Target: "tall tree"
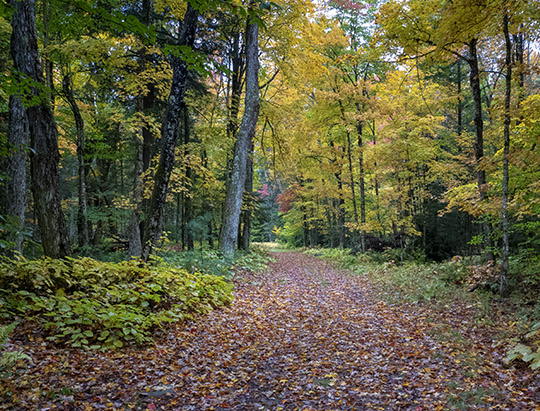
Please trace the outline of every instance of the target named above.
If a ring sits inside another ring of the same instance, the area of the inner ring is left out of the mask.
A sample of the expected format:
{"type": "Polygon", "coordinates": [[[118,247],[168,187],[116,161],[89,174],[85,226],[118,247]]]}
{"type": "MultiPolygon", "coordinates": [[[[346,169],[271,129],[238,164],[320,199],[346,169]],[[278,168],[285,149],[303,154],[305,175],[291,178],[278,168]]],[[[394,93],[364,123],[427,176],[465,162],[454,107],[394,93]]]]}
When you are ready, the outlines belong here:
{"type": "Polygon", "coordinates": [[[506,68],[505,91],[504,116],[504,130],[503,167],[502,196],[502,227],[503,235],[502,258],[502,268],[499,279],[499,291],[502,295],[505,291],[509,266],[509,232],[508,209],[509,187],[509,164],[510,142],[510,131],[511,115],[510,111],[511,101],[512,77],[512,43],[509,31],[509,19],[508,12],[505,8],[503,20],[503,29],[505,41],[505,62],[506,68]]]}
{"type": "Polygon", "coordinates": [[[70,247],[65,228],[59,193],[59,174],[58,167],[59,159],[57,126],[50,105],[50,100],[46,91],[42,68],[39,60],[36,21],[36,0],[10,0],[14,10],[12,21],[11,51],[13,59],[14,67],[22,76],[21,81],[30,83],[30,92],[23,96],[23,101],[27,106],[26,110],[30,134],[31,148],[31,177],[34,206],[38,221],[44,253],[53,258],[64,257],[70,254],[70,247]]]}
{"type": "MultiPolygon", "coordinates": [[[[188,75],[188,67],[186,61],[180,56],[176,54],[171,54],[170,61],[173,71],[173,75],[170,93],[161,131],[161,149],[159,161],[154,177],[154,185],[145,222],[141,257],[145,260],[149,258],[152,248],[158,243],[163,229],[163,217],[170,176],[174,165],[175,155],[175,147],[179,131],[182,110],[185,104],[184,98],[188,75]]],[[[179,33],[177,46],[190,48],[194,45],[198,15],[198,11],[189,2],[179,33]]]]}
{"type": "Polygon", "coordinates": [[[259,113],[259,88],[258,75],[259,71],[258,50],[258,25],[250,18],[247,23],[245,39],[246,61],[246,81],[245,104],[243,118],[237,136],[234,152],[231,182],[227,190],[220,237],[220,249],[226,256],[232,256],[237,243],[239,223],[243,196],[246,180],[249,150],[254,135],[259,113]]]}

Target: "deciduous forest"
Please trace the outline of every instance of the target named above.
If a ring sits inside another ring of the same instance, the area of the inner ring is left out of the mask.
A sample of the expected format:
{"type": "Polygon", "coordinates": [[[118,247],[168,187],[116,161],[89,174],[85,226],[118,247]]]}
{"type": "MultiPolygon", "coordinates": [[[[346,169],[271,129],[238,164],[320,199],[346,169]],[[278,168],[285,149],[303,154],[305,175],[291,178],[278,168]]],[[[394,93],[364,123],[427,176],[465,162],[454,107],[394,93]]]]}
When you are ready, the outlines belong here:
{"type": "Polygon", "coordinates": [[[540,402],[540,81],[540,2],[533,0],[1,0],[0,15],[0,409],[349,410],[538,409],[540,402]]]}

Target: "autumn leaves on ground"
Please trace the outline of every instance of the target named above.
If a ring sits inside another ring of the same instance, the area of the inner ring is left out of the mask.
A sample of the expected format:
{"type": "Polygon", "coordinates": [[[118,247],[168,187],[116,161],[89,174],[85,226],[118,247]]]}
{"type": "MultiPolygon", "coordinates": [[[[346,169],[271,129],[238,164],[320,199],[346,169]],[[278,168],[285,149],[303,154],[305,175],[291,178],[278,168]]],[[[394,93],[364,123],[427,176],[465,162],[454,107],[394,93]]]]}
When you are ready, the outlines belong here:
{"type": "Polygon", "coordinates": [[[235,301],[228,307],[191,322],[174,326],[157,337],[155,346],[143,349],[124,349],[106,353],[61,350],[29,343],[28,349],[35,363],[17,376],[19,405],[3,404],[6,409],[87,409],[250,410],[341,410],[388,409],[395,410],[478,409],[534,409],[540,398],[528,371],[508,367],[503,364],[504,348],[496,345],[497,328],[477,325],[459,303],[445,314],[431,311],[421,304],[390,304],[379,298],[365,275],[356,275],[336,268],[322,260],[297,253],[274,253],[275,261],[265,273],[239,275],[236,280],[235,301]]]}

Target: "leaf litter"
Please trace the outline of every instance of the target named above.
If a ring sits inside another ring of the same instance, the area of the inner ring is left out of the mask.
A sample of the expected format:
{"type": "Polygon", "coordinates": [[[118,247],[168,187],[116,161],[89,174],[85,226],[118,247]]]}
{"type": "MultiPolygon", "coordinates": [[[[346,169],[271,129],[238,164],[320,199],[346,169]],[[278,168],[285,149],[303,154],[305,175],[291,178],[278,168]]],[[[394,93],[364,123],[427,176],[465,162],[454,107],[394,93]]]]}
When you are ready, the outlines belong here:
{"type": "Polygon", "coordinates": [[[472,321],[466,307],[458,305],[438,313],[418,304],[390,304],[378,298],[366,276],[351,274],[319,259],[293,252],[274,254],[276,260],[265,273],[244,273],[236,278],[235,300],[232,305],[190,322],[174,325],[162,332],[154,346],[141,349],[129,348],[105,353],[60,349],[42,342],[37,331],[20,342],[34,360],[27,370],[18,374],[10,381],[4,381],[1,409],[80,410],[106,409],[171,410],[435,410],[460,409],[540,410],[538,375],[526,369],[505,366],[503,362],[505,351],[495,338],[500,326],[479,326],[472,321]]]}

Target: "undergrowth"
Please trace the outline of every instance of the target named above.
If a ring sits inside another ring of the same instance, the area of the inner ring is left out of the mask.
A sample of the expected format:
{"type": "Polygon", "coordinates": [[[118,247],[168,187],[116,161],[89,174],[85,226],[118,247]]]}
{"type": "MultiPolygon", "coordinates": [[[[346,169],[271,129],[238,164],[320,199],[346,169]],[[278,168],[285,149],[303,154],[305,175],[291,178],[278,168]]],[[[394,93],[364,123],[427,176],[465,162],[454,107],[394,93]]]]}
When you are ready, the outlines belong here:
{"type": "MultiPolygon", "coordinates": [[[[498,267],[494,265],[480,265],[475,258],[456,258],[442,263],[428,262],[414,253],[409,253],[405,259],[397,260],[397,250],[389,250],[383,253],[367,252],[363,254],[353,255],[349,249],[308,249],[305,253],[322,258],[358,274],[368,276],[376,291],[383,299],[390,303],[429,303],[431,307],[438,308],[441,312],[459,301],[474,309],[474,321],[478,324],[492,324],[498,321],[495,317],[501,313],[493,310],[494,301],[502,302],[501,298],[495,294],[497,287],[496,279],[498,267]]],[[[540,316],[535,312],[539,309],[523,314],[515,333],[523,335],[507,340],[509,350],[506,359],[507,364],[517,359],[528,363],[532,369],[540,368],[540,316]]],[[[510,273],[512,281],[520,281],[530,286],[535,277],[528,276],[526,281],[521,279],[525,274],[515,272],[516,261],[513,261],[514,271],[510,273]]],[[[515,287],[514,304],[517,299],[522,299],[527,294],[518,292],[515,287]]],[[[507,312],[508,315],[518,319],[517,312],[507,312]]],[[[498,309],[502,309],[501,304],[497,304],[498,309]]],[[[512,303],[512,298],[505,303],[512,303]]]]}
{"type": "Polygon", "coordinates": [[[89,349],[105,349],[122,347],[126,343],[149,343],[154,329],[168,323],[189,318],[198,313],[206,313],[215,308],[229,303],[232,299],[232,286],[224,279],[218,276],[185,270],[159,261],[149,264],[133,261],[116,263],[102,262],[88,258],[59,260],[44,258],[30,261],[24,259],[0,263],[0,318],[10,321],[20,319],[31,320],[44,329],[47,340],[64,345],[89,349]]]}
{"type": "Polygon", "coordinates": [[[269,263],[274,261],[266,247],[260,247],[254,244],[249,252],[238,250],[233,258],[228,258],[222,255],[219,251],[210,249],[204,249],[195,251],[175,252],[165,252],[161,253],[161,257],[166,263],[185,270],[191,273],[196,272],[218,275],[226,278],[230,278],[236,275],[239,270],[255,272],[264,271],[269,263]]]}

